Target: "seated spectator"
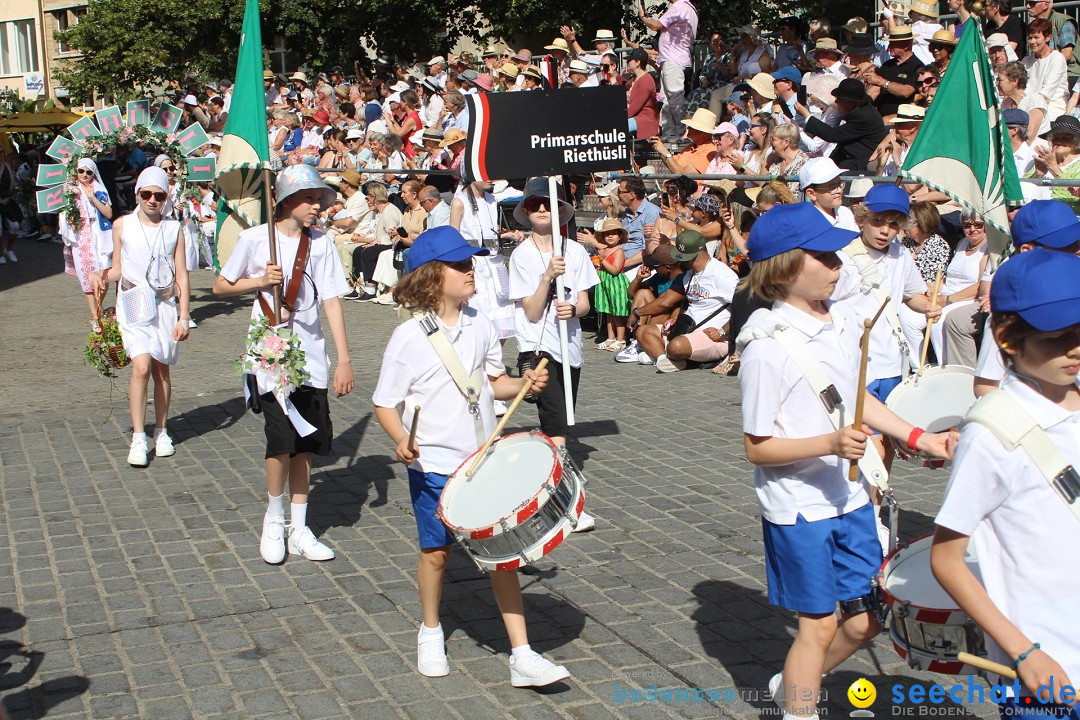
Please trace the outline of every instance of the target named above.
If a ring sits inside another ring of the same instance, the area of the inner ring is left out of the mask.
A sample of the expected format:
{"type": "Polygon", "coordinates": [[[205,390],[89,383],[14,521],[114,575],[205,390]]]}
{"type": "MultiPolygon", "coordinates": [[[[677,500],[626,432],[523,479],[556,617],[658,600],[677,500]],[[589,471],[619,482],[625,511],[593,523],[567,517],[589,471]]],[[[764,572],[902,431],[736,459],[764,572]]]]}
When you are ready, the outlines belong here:
{"type": "MultiPolygon", "coordinates": [[[[798,177],[800,171],[804,164],[811,158],[799,148],[799,142],[800,132],[798,127],[790,123],[786,123],[775,128],[771,135],[771,146],[774,161],[769,167],[767,174],[777,176],[798,177]]],[[[799,192],[799,180],[788,181],[789,187],[793,193],[799,192]]]]}
{"type": "Polygon", "coordinates": [[[724,263],[710,256],[707,250],[705,237],[697,231],[684,231],[676,237],[672,255],[686,273],[656,300],[633,310],[634,316],[640,317],[671,313],[685,302],[684,312],[690,320],[687,333],[671,336],[675,321],[666,323],[663,327],[653,324],[638,326],[634,336],[645,353],[651,358],[655,358],[657,371],[667,373],[685,369],[687,361],[710,362],[722,360],[729,353],[729,343],[724,329],[730,317],[729,308],[739,277],[724,263]]]}
{"type": "MultiPolygon", "coordinates": [[[[630,282],[627,293],[631,299],[631,311],[648,305],[664,294],[677,280],[683,273],[681,266],[674,258],[671,245],[659,245],[651,254],[649,264],[640,266],[630,282]]],[[[639,361],[650,366],[654,361],[648,354],[643,352],[637,340],[632,339],[627,346],[616,354],[615,361],[621,363],[634,363],[639,361]]],[[[662,326],[670,320],[670,313],[639,318],[640,323],[662,326]]]]}
{"type": "Polygon", "coordinates": [[[709,110],[698,109],[691,118],[682,120],[687,129],[687,136],[692,143],[678,153],[670,153],[660,138],[654,138],[653,146],[670,172],[685,174],[704,174],[716,152],[716,147],[712,140],[712,134],[718,123],[715,114],[709,110]]]}
{"type": "Polygon", "coordinates": [[[427,229],[448,225],[450,220],[450,206],[443,200],[441,192],[437,187],[427,185],[422,188],[420,195],[420,204],[427,213],[426,224],[427,229]]]}
{"type": "MultiPolygon", "coordinates": [[[[736,174],[736,170],[732,161],[733,157],[741,160],[741,154],[738,153],[738,142],[740,134],[735,125],[729,122],[725,122],[714,128],[713,135],[716,152],[707,169],[705,174],[736,174]]],[[[729,188],[734,187],[734,182],[730,180],[722,181],[708,181],[712,184],[729,188]]]]}
{"type": "Polygon", "coordinates": [[[796,112],[806,120],[805,131],[812,136],[821,138],[837,145],[829,157],[842,169],[862,171],[867,168],[870,157],[887,134],[882,117],[872,105],[863,84],[855,79],[849,78],[842,81],[833,92],[836,108],[842,113],[845,122],[841,125],[834,127],[811,115],[810,110],[800,103],[796,103],[796,112]]]}
{"type": "Polygon", "coordinates": [[[940,85],[940,77],[936,68],[932,65],[922,67],[917,74],[918,89],[914,99],[914,104],[924,107],[928,107],[930,101],[936,92],[936,88],[940,85]]]}
{"type": "Polygon", "coordinates": [[[813,158],[805,162],[799,173],[800,187],[805,196],[834,226],[853,231],[859,232],[852,210],[842,205],[844,184],[840,177],[843,171],[829,158],[813,158]]]}
{"type": "Polygon", "coordinates": [[[839,81],[848,78],[851,70],[841,62],[843,55],[834,39],[823,37],[817,41],[810,55],[816,63],[818,68],[815,72],[834,77],[839,81]]]}
{"type": "Polygon", "coordinates": [[[599,80],[592,71],[589,65],[581,60],[571,60],[568,64],[568,78],[576,87],[580,88],[595,87],[599,85],[599,80]]]}
{"type": "MultiPolygon", "coordinates": [[[[1018,177],[1027,177],[1033,171],[1035,160],[1035,150],[1028,144],[1029,120],[1028,115],[1024,111],[1014,108],[1003,110],[1003,115],[1017,172],[1018,177]]],[[[1028,183],[1021,185],[1026,193],[1028,183]]]]}
{"type": "Polygon", "coordinates": [[[910,204],[911,225],[907,229],[901,243],[912,255],[922,277],[931,287],[939,271],[943,273],[950,259],[951,251],[947,242],[937,232],[941,223],[940,215],[934,203],[915,201],[910,204]]]}
{"type": "Polygon", "coordinates": [[[541,72],[538,67],[530,65],[523,70],[519,76],[519,89],[524,90],[537,90],[543,88],[543,77],[541,72]]]}
{"type": "Polygon", "coordinates": [[[900,104],[910,102],[916,91],[916,76],[923,63],[913,54],[913,33],[910,26],[896,25],[889,31],[888,42],[888,54],[891,58],[875,71],[862,76],[871,94],[875,106],[880,116],[894,115],[900,104]]]}
{"type": "Polygon", "coordinates": [[[520,72],[514,63],[506,63],[493,71],[493,75],[499,80],[499,90],[503,92],[518,91],[517,79],[520,72]]]}
{"type": "Polygon", "coordinates": [[[792,16],[781,18],[778,22],[780,33],[780,41],[777,46],[775,57],[775,68],[780,69],[786,67],[810,67],[806,54],[807,46],[804,35],[804,27],[802,19],[792,16]]]}
{"type": "Polygon", "coordinates": [[[899,107],[897,114],[887,123],[893,128],[871,157],[871,165],[879,175],[897,176],[925,117],[925,109],[914,104],[904,104],[899,107]]]}
{"type": "MultiPolygon", "coordinates": [[[[1036,158],[1033,173],[1034,177],[1069,179],[1080,179],[1080,119],[1070,115],[1063,115],[1051,123],[1050,136],[1050,148],[1039,145],[1035,148],[1036,158]]],[[[1053,187],[1050,198],[1064,202],[1080,215],[1080,188],[1072,187],[1053,187]]]]}
{"type": "Polygon", "coordinates": [[[1009,62],[1002,66],[997,73],[997,86],[1001,96],[1001,106],[1003,110],[1018,109],[1025,112],[1028,116],[1029,121],[1027,129],[1028,143],[1032,143],[1040,136],[1050,131],[1050,121],[1046,100],[1041,94],[1028,92],[1028,71],[1024,64],[1019,62],[1009,62]]]}
{"type": "Polygon", "coordinates": [[[732,49],[731,64],[729,70],[729,75],[736,80],[746,79],[760,73],[768,73],[774,68],[773,60],[766,45],[757,29],[752,25],[747,24],[739,28],[739,39],[732,49]]]}
{"type": "Polygon", "coordinates": [[[952,56],[956,49],[957,41],[953,33],[947,30],[940,30],[935,32],[930,41],[929,46],[930,51],[934,59],[934,65],[942,77],[943,77],[951,60],[952,56]]]}
{"type": "Polygon", "coordinates": [[[360,302],[372,301],[380,294],[375,279],[375,270],[380,255],[393,247],[394,238],[398,237],[397,228],[401,227],[403,216],[400,210],[390,202],[387,186],[377,183],[369,183],[366,188],[367,198],[376,217],[373,236],[354,236],[361,245],[354,250],[353,267],[358,268],[363,278],[364,292],[356,300],[360,302]]]}

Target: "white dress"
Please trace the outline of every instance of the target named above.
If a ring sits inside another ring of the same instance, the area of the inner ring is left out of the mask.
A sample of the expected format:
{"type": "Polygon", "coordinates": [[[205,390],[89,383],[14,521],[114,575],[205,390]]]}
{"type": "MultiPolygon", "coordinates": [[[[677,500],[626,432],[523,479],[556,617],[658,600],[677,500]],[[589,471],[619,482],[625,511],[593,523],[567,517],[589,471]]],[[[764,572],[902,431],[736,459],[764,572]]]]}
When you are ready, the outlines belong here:
{"type": "Polygon", "coordinates": [[[496,327],[500,340],[514,336],[514,305],[509,299],[509,276],[505,260],[499,253],[497,209],[497,201],[490,192],[475,201],[478,209],[474,212],[466,190],[459,190],[455,196],[463,203],[464,211],[461,222],[460,232],[472,245],[489,249],[491,253],[488,257],[474,256],[474,271],[476,294],[468,303],[488,317],[496,327]]]}
{"type": "MultiPolygon", "coordinates": [[[[158,228],[143,226],[137,212],[124,217],[121,252],[122,288],[152,285],[155,289],[175,282],[175,251],[181,228],[178,220],[164,219],[158,228]]],[[[172,338],[178,319],[177,298],[173,295],[167,300],[158,299],[156,305],[156,320],[149,325],[136,327],[127,322],[122,298],[117,304],[117,317],[126,354],[131,358],[148,353],[158,362],[169,365],[175,364],[178,357],[178,343],[172,338]]]]}
{"type": "MultiPolygon", "coordinates": [[[[980,281],[984,271],[983,260],[987,257],[988,241],[984,240],[976,250],[969,255],[965,252],[969,246],[969,240],[965,237],[959,243],[946,271],[944,281],[940,292],[941,302],[947,296],[960,291],[980,281]]],[[[950,363],[949,352],[943,333],[945,316],[964,306],[970,311],[975,299],[971,299],[950,304],[941,308],[942,313],[931,329],[931,341],[940,363],[945,364],[950,363]]]]}

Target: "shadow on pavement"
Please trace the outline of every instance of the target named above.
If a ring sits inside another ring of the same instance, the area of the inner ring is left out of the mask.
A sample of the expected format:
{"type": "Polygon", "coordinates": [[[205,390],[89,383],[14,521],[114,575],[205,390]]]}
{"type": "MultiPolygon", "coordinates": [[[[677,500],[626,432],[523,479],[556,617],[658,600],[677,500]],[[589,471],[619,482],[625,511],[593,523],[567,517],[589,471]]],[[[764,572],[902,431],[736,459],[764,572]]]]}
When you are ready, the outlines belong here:
{"type": "MultiPolygon", "coordinates": [[[[6,263],[0,267],[0,292],[65,272],[61,245],[50,243],[38,243],[34,240],[16,240],[14,251],[19,259],[17,263],[6,263]]],[[[81,292],[78,281],[72,276],[70,287],[71,296],[79,296],[81,292]]]]}
{"type": "MultiPolygon", "coordinates": [[[[91,685],[87,678],[75,675],[51,679],[32,687],[28,687],[44,661],[44,653],[26,649],[21,643],[11,640],[0,640],[0,692],[23,688],[3,696],[2,703],[12,720],[35,719],[45,717],[49,710],[57,705],[86,692],[91,685]]],[[[0,633],[9,633],[26,625],[26,616],[9,608],[0,608],[0,633]]]]}
{"type": "Polygon", "coordinates": [[[246,409],[243,397],[234,397],[224,402],[207,405],[184,412],[169,418],[169,430],[176,444],[180,444],[189,439],[205,435],[212,432],[224,430],[235,424],[245,413],[246,409]]]}

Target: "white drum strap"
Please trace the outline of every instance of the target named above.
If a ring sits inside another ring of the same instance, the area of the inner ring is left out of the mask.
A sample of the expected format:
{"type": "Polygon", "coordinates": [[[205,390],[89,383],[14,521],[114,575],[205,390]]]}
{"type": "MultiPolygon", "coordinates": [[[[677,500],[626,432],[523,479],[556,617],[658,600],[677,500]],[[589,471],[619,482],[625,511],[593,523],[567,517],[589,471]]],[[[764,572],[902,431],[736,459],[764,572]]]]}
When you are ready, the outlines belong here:
{"type": "Polygon", "coordinates": [[[479,404],[483,378],[483,369],[479,368],[471,375],[467,374],[463,365],[441,325],[433,315],[416,314],[414,317],[457,386],[467,401],[471,417],[472,415],[478,448],[486,441],[479,404]]]}
{"type": "Polygon", "coordinates": [[[910,361],[910,348],[900,323],[897,309],[886,292],[878,287],[873,287],[871,290],[877,301],[879,307],[888,301],[886,308],[882,314],[888,323],[903,355],[902,362],[902,368],[908,368],[910,361]]]}
{"type": "MultiPolygon", "coordinates": [[[[835,429],[840,429],[851,422],[845,419],[845,408],[840,394],[829,380],[821,364],[814,359],[805,345],[789,331],[783,328],[777,327],[773,336],[795,363],[817,397],[835,429]]],[[[888,475],[881,458],[873,447],[868,445],[868,450],[858,462],[859,469],[869,482],[885,493],[889,490],[888,475]]]]}
{"type": "Polygon", "coordinates": [[[1002,390],[997,389],[980,398],[964,418],[963,423],[977,422],[990,430],[1009,452],[1019,446],[1023,449],[1054,492],[1068,507],[1075,517],[1080,521],[1080,476],[1058,449],[1047,434],[1023,408],[1018,402],[1002,390]]]}

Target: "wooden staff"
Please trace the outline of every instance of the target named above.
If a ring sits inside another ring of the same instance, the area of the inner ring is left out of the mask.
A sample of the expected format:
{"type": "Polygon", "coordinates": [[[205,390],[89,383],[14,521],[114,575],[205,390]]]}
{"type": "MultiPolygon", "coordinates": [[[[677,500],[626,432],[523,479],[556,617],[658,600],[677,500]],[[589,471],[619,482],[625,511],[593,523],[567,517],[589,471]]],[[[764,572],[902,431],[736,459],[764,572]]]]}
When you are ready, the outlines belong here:
{"type": "MultiPolygon", "coordinates": [[[[575,418],[569,348],[568,320],[559,319],[558,323],[564,394],[564,400],[566,411],[566,424],[571,427],[575,425],[575,418]]],[[[555,175],[548,177],[549,202],[548,202],[551,219],[553,257],[557,254],[565,259],[566,242],[561,233],[560,196],[555,175]]],[[[563,302],[565,294],[565,272],[556,278],[556,302],[563,302]]],[[[576,307],[577,292],[571,300],[576,307]]]]}
{"type": "Polygon", "coordinates": [[[414,416],[412,420],[408,444],[407,446],[410,451],[414,451],[416,447],[415,441],[417,432],[418,422],[420,411],[420,406],[416,405],[414,409],[414,416]]]}
{"type": "MultiPolygon", "coordinates": [[[[936,318],[928,318],[923,345],[918,366],[918,375],[922,376],[929,347],[931,343],[931,330],[936,318]]],[[[938,269],[933,286],[933,293],[931,296],[931,308],[937,308],[938,297],[943,278],[943,274],[942,269],[938,269]]]]}
{"type": "MultiPolygon", "coordinates": [[[[264,210],[268,225],[269,257],[271,264],[278,264],[276,237],[276,230],[274,218],[274,201],[273,196],[274,180],[273,171],[266,167],[263,171],[264,197],[264,210]]],[[[273,305],[273,316],[270,323],[276,326],[281,316],[281,302],[280,285],[273,285],[271,290],[273,305]]]]}
{"type": "MultiPolygon", "coordinates": [[[[853,426],[857,430],[861,431],[866,391],[866,382],[869,348],[869,342],[871,329],[880,317],[889,301],[887,297],[872,319],[865,319],[863,331],[860,342],[861,352],[860,366],[857,389],[856,403],[853,426]]],[[[849,481],[854,482],[858,480],[858,462],[851,462],[849,469],[849,481]]],[[[867,451],[873,451],[869,446],[867,451]]]]}
{"type": "MultiPolygon", "coordinates": [[[[510,418],[518,408],[531,389],[533,384],[532,380],[526,380],[504,415],[484,444],[477,453],[473,462],[466,471],[466,477],[472,477],[493,443],[503,430],[510,418]]],[[[539,371],[545,368],[548,362],[548,358],[542,358],[534,370],[539,371]]]]}
{"type": "Polygon", "coordinates": [[[1009,667],[966,652],[960,652],[957,656],[958,660],[964,663],[983,670],[995,673],[1003,677],[1011,679],[1017,679],[1018,675],[1014,669],[1009,667]]]}

